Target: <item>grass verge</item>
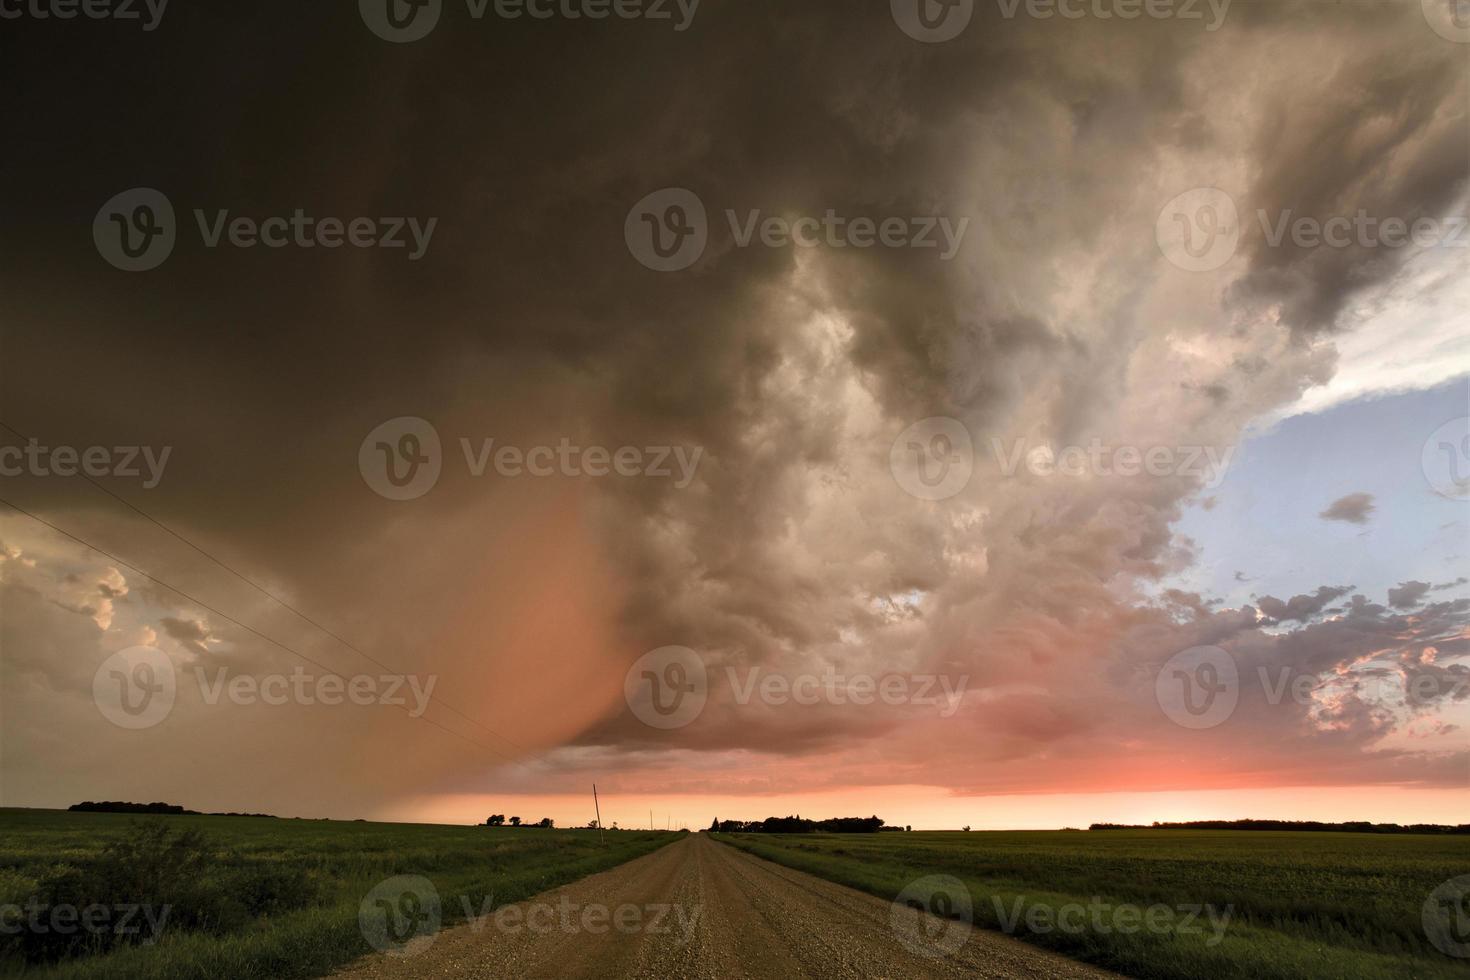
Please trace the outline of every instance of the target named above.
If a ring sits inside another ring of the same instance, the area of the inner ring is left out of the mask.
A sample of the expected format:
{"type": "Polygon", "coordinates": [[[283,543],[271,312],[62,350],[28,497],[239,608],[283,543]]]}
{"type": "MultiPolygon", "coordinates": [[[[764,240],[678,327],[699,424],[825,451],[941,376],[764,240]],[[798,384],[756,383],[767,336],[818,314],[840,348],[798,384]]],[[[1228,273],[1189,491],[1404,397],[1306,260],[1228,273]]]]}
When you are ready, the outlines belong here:
{"type": "Polygon", "coordinates": [[[377,883],[400,874],[427,877],[440,895],[443,927],[647,854],[683,836],[679,833],[610,831],[601,845],[597,832],[176,815],[150,816],[0,809],[0,905],[9,911],[0,938],[0,973],[53,980],[217,980],[221,978],[297,978],[321,975],[373,951],[358,925],[359,906],[377,883]],[[163,923],[153,942],[144,915],[131,918],[141,934],[120,938],[110,924],[121,921],[118,908],[145,903],[163,923]],[[51,927],[57,910],[102,907],[112,916],[107,929],[82,929],[69,912],[63,933],[51,927]],[[45,931],[30,926],[32,915],[45,931]]]}
{"type": "Polygon", "coordinates": [[[1152,831],[1065,832],[893,833],[866,835],[712,835],[718,840],[762,858],[892,900],[919,877],[945,874],[961,880],[970,895],[975,925],[1005,931],[1023,941],[1146,980],[1354,978],[1365,980],[1467,980],[1470,962],[1441,954],[1426,938],[1420,912],[1431,892],[1448,878],[1470,870],[1470,837],[1319,833],[1152,831]],[[1165,906],[1150,928],[1142,918],[1154,906],[1165,906]]]}

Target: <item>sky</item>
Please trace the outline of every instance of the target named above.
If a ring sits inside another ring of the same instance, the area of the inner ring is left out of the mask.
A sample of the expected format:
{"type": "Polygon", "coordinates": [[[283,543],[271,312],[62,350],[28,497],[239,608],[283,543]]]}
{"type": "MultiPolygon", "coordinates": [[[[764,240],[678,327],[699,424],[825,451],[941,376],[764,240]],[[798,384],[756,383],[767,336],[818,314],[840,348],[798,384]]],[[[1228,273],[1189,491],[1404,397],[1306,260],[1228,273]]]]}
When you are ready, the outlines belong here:
{"type": "Polygon", "coordinates": [[[502,19],[448,3],[429,32],[410,40],[349,5],[258,4],[251,12],[172,7],[153,29],[119,21],[17,20],[7,116],[6,284],[0,304],[0,805],[54,807],[104,798],[297,816],[467,823],[501,812],[576,826],[601,814],[624,825],[873,813],[912,827],[1037,827],[1235,817],[1462,823],[1470,798],[1470,276],[1470,50],[1429,4],[1225,4],[1223,18],[1037,18],[978,1],[937,37],[894,4],[705,2],[687,22],[502,19]],[[1392,245],[1389,221],[1420,230],[1392,245]]]}

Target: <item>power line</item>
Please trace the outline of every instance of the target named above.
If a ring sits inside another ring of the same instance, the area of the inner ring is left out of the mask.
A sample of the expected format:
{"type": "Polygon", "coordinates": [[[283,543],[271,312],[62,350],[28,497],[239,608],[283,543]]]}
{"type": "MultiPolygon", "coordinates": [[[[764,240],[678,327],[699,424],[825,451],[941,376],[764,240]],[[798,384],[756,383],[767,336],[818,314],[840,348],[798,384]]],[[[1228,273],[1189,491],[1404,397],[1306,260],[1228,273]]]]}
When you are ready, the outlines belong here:
{"type": "MultiPolygon", "coordinates": [[[[405,673],[371,656],[335,632],[193,542],[78,468],[76,474],[92,485],[260,593],[347,648],[382,669],[397,674],[405,673]]],[[[431,693],[429,699],[500,740],[525,753],[530,750],[482,723],[441,698],[436,700],[431,693]]],[[[27,441],[37,441],[1,420],[0,426],[18,438],[27,441]]]]}
{"type": "MultiPolygon", "coordinates": [[[[8,500],[0,497],[0,503],[68,538],[119,564],[258,637],[286,652],[324,671],[329,675],[343,679],[335,670],[248,625],[175,586],[158,578],[141,568],[32,513],[8,500]]],[[[414,716],[410,713],[409,717],[425,722],[476,747],[500,756],[509,762],[530,769],[520,761],[505,755],[497,749],[479,742],[461,733],[442,725],[423,715],[414,716]]]]}

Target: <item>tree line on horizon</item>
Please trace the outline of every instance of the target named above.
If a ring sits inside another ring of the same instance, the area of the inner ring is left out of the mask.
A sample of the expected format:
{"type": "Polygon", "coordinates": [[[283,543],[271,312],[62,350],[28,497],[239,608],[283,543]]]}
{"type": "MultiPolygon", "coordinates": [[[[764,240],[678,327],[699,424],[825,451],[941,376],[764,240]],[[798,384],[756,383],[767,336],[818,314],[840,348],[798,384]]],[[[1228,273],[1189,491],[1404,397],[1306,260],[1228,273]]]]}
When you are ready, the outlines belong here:
{"type": "Polygon", "coordinates": [[[796,816],[770,817],[760,821],[719,820],[716,816],[709,830],[718,833],[764,833],[783,834],[806,833],[874,833],[886,830],[899,831],[907,828],[886,827],[883,820],[877,816],[832,818],[817,821],[796,816]]]}
{"type": "Polygon", "coordinates": [[[1149,825],[1137,825],[1106,823],[1091,823],[1089,831],[1169,829],[1194,830],[1293,831],[1304,832],[1346,832],[1392,834],[1470,834],[1470,824],[1459,825],[1375,823],[1363,821],[1332,822],[1271,820],[1266,819],[1242,819],[1238,820],[1214,820],[1179,822],[1154,822],[1149,825]]]}
{"type": "Polygon", "coordinates": [[[87,801],[68,806],[68,812],[117,813],[135,814],[237,816],[276,818],[274,814],[234,812],[211,812],[207,813],[161,802],[155,802],[144,804],[119,801],[87,801]]]}

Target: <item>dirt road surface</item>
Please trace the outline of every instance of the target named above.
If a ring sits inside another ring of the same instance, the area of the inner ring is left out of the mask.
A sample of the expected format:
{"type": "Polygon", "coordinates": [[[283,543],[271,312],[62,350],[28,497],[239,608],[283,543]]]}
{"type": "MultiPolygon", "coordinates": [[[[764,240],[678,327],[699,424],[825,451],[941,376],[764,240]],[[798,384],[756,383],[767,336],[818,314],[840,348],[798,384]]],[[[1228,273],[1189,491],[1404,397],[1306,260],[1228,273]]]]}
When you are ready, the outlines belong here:
{"type": "Polygon", "coordinates": [[[552,978],[692,980],[827,980],[831,978],[1097,978],[1117,976],[1029,946],[1001,934],[905,910],[880,899],[756,858],[696,833],[659,851],[440,933],[410,955],[374,954],[334,975],[349,980],[388,980],[394,978],[552,978]]]}

